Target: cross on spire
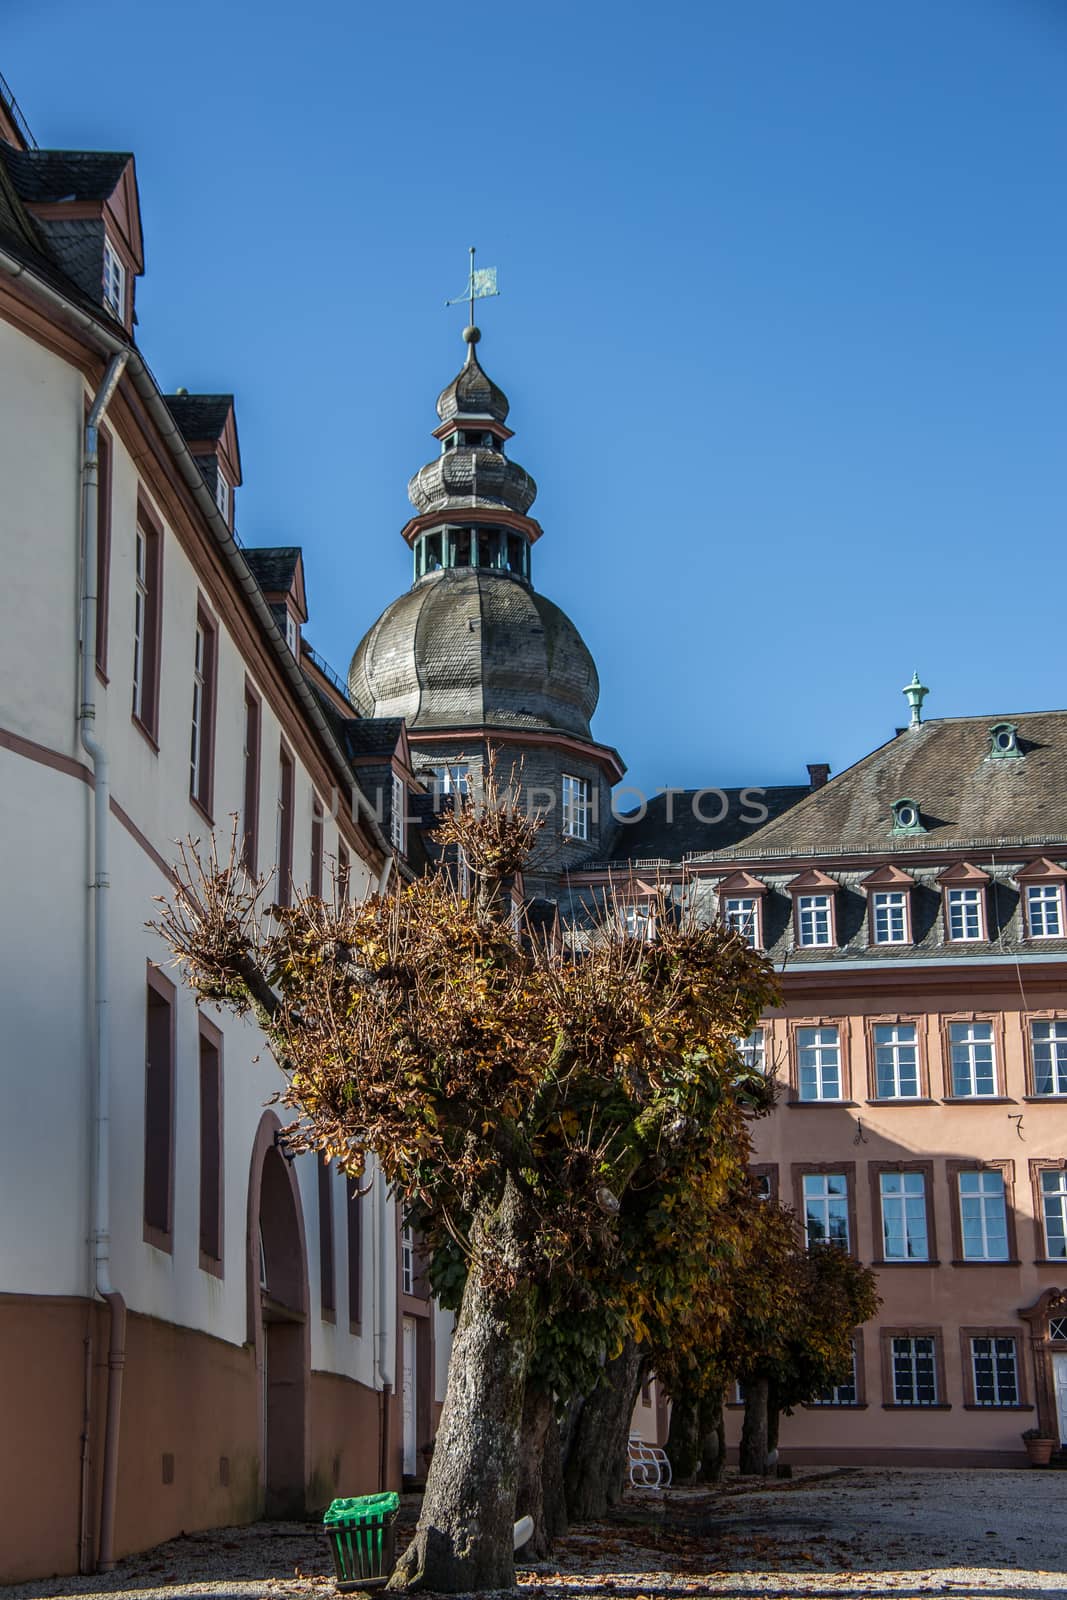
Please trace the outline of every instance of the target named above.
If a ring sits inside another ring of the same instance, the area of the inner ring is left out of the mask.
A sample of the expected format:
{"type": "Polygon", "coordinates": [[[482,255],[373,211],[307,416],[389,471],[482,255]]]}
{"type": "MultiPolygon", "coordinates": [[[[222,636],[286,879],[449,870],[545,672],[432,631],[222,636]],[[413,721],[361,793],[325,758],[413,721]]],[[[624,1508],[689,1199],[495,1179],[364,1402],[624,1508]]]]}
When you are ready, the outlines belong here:
{"type": "Polygon", "coordinates": [[[474,327],[474,304],[476,299],[498,296],[497,279],[497,271],[495,267],[475,269],[476,246],[469,247],[470,263],[467,290],[460,296],[446,301],[446,307],[469,301],[469,325],[474,327]]]}

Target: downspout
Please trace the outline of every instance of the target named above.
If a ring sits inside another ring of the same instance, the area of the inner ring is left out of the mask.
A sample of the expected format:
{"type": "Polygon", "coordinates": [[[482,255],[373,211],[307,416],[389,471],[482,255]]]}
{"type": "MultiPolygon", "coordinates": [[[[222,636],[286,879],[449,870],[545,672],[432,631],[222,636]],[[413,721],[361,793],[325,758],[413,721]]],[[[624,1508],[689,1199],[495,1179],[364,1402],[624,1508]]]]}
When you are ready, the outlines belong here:
{"type": "Polygon", "coordinates": [[[112,1284],[110,1273],[110,1078],[108,913],[110,884],[108,865],[110,786],[108,753],[96,734],[96,655],[99,444],[99,425],[127,363],[127,350],[114,352],[85,424],[82,476],[82,547],[81,680],[78,719],[79,738],[92,763],[94,774],[94,819],[91,848],[90,888],[93,892],[93,990],[95,1093],[94,1110],[93,1287],[110,1308],[107,1399],[102,1476],[102,1491],[97,1566],[100,1571],[114,1567],[114,1533],[123,1375],[125,1360],[126,1304],[112,1284]]]}
{"type": "Polygon", "coordinates": [[[382,1416],[380,1473],[383,1490],[387,1485],[390,1439],[390,1401],[395,1381],[395,1350],[396,1338],[395,1315],[390,1315],[390,1309],[395,1310],[397,1289],[395,1267],[391,1286],[389,1280],[390,1251],[388,1247],[390,1220],[390,1202],[384,1173],[378,1163],[375,1180],[375,1191],[377,1204],[376,1233],[378,1249],[377,1320],[375,1339],[376,1347],[375,1356],[382,1397],[382,1416]]]}

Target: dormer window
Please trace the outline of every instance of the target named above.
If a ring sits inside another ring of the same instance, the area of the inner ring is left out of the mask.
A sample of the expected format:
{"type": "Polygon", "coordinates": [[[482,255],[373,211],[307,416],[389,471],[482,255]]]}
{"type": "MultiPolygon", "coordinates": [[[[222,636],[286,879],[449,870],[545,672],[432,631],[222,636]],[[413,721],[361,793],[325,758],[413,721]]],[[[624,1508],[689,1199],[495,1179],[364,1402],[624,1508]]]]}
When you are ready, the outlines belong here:
{"type": "Polygon", "coordinates": [[[1013,723],[1001,722],[990,728],[990,743],[989,758],[994,759],[1017,759],[1022,758],[1023,753],[1018,744],[1017,729],[1013,723]]]}
{"type": "Polygon", "coordinates": [[[891,832],[895,834],[914,835],[925,833],[926,829],[922,821],[920,808],[918,802],[912,799],[905,798],[894,801],[892,805],[892,823],[891,832]]]}
{"type": "Polygon", "coordinates": [[[287,645],[295,657],[299,652],[299,627],[296,619],[291,612],[287,610],[285,616],[285,636],[287,645]]]}
{"type": "Polygon", "coordinates": [[[989,937],[987,918],[987,890],[991,879],[984,871],[970,863],[959,863],[940,874],[938,880],[943,896],[943,915],[945,935],[950,942],[969,942],[984,941],[989,937]]]}
{"type": "Polygon", "coordinates": [[[799,948],[823,948],[836,946],[837,940],[836,913],[838,882],[819,869],[810,869],[797,876],[787,887],[793,899],[795,944],[799,948]]]}
{"type": "Polygon", "coordinates": [[[230,517],[230,499],[231,489],[228,481],[221,469],[217,469],[216,473],[215,496],[216,504],[223,518],[229,523],[230,517]]]}
{"type": "Polygon", "coordinates": [[[103,258],[103,303],[121,323],[125,321],[126,298],[126,270],[124,264],[105,235],[103,258]]]}
{"type": "Polygon", "coordinates": [[[903,945],[912,942],[912,901],[913,881],[909,875],[896,866],[890,865],[878,869],[866,877],[861,884],[868,897],[868,942],[873,945],[903,945]]]}
{"type": "Polygon", "coordinates": [[[1025,911],[1024,931],[1029,940],[1062,938],[1067,927],[1065,900],[1067,881],[1067,871],[1046,857],[1026,864],[1016,875],[1025,911]]]}

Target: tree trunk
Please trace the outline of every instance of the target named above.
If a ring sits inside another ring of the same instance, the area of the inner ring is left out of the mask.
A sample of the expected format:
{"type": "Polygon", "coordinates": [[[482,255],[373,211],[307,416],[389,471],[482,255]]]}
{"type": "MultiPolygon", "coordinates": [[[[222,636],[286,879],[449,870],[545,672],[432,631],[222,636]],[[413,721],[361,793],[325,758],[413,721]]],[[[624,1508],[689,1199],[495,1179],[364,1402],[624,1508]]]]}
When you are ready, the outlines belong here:
{"type": "MultiPolygon", "coordinates": [[[[453,1338],[446,1395],[418,1523],[412,1542],[399,1561],[388,1587],[393,1590],[423,1588],[444,1593],[508,1589],[514,1585],[513,1533],[524,1387],[534,1337],[535,1291],[527,1283],[508,1293],[489,1288],[476,1263],[469,1274],[453,1338]]],[[[514,1263],[522,1230],[522,1199],[509,1181],[499,1207],[483,1228],[497,1257],[514,1263]]]]}
{"type": "Polygon", "coordinates": [[[778,1464],[778,1447],[780,1411],[778,1399],[778,1386],[772,1381],[768,1387],[767,1446],[767,1472],[775,1472],[778,1464]]]}
{"type": "Polygon", "coordinates": [[[739,1469],[742,1475],[766,1475],[768,1448],[768,1399],[769,1383],[766,1378],[757,1378],[745,1383],[745,1413],[740,1444],[739,1469]]]}
{"type": "Polygon", "coordinates": [[[516,1519],[528,1514],[533,1520],[535,1530],[523,1549],[523,1558],[531,1560],[540,1560],[551,1552],[552,1536],[547,1517],[545,1472],[549,1432],[555,1426],[553,1394],[537,1383],[529,1382],[526,1387],[519,1447],[518,1488],[515,1507],[516,1519]]]}
{"type": "Polygon", "coordinates": [[[630,1423],[640,1381],[641,1359],[636,1342],[628,1338],[619,1356],[605,1365],[598,1386],[585,1400],[573,1431],[564,1477],[568,1515],[572,1521],[592,1520],[603,1516],[610,1505],[616,1504],[621,1497],[625,1472],[630,1423]]]}
{"type": "Polygon", "coordinates": [[[670,1423],[666,1449],[672,1470],[672,1481],[677,1484],[692,1484],[695,1480],[700,1460],[700,1403],[695,1394],[689,1391],[681,1391],[672,1396],[670,1423]]]}
{"type": "Polygon", "coordinates": [[[699,1477],[705,1482],[720,1483],[724,1477],[726,1464],[726,1448],[723,1397],[721,1391],[714,1395],[703,1399],[700,1408],[700,1456],[699,1477]]]}
{"type": "Polygon", "coordinates": [[[568,1515],[564,1489],[561,1432],[558,1420],[553,1412],[546,1434],[545,1448],[542,1465],[542,1478],[545,1524],[550,1540],[554,1540],[565,1534],[568,1528],[568,1515]]]}

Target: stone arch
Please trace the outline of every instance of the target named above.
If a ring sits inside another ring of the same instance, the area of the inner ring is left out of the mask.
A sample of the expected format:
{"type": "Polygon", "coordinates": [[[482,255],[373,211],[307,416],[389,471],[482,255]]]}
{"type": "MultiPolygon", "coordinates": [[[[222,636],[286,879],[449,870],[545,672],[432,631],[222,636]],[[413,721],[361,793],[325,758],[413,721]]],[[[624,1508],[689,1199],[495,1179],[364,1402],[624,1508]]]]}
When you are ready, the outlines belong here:
{"type": "Polygon", "coordinates": [[[264,1513],[269,1516],[295,1516],[304,1512],[308,1469],[310,1362],[308,1268],[302,1206],[295,1172],[276,1141],[282,1125],[274,1112],[266,1111],[261,1118],[252,1147],[248,1194],[246,1271],[248,1339],[254,1348],[259,1402],[259,1431],[260,1489],[264,1513]]]}

